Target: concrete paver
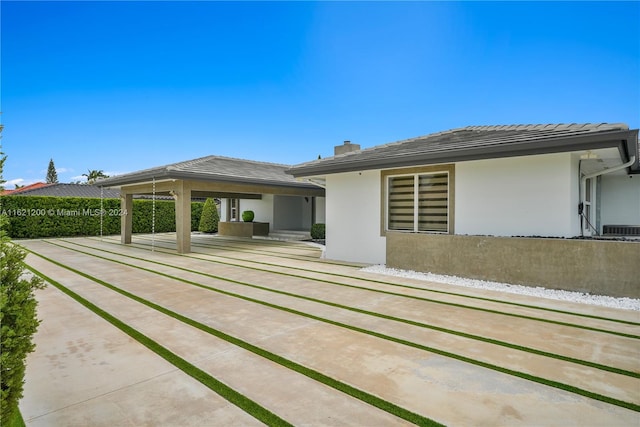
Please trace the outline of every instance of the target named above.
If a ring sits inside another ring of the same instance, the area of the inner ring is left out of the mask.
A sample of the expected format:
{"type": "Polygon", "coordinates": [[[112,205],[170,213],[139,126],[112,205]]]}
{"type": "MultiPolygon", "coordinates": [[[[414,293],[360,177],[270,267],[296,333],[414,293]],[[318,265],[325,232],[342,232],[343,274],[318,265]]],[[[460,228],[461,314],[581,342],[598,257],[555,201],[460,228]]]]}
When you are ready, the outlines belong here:
{"type": "Polygon", "coordinates": [[[195,380],[179,371],[175,367],[51,286],[37,292],[38,316],[42,321],[35,338],[37,349],[28,356],[24,396],[20,403],[20,409],[27,426],[88,426],[145,425],[149,426],[260,425],[256,420],[195,380]]]}
{"type": "MultiPolygon", "coordinates": [[[[637,412],[385,340],[202,289],[138,269],[123,266],[37,241],[28,241],[23,245],[184,315],[238,337],[418,413],[448,425],[632,425],[638,421],[637,412]]],[[[227,347],[214,338],[140,305],[71,273],[30,255],[27,261],[64,284],[208,372],[297,425],[389,425],[400,420],[316,382],[256,356],[227,347]],[[263,367],[247,370],[246,366],[263,367]]],[[[582,358],[638,371],[639,340],[514,318],[505,321],[501,315],[407,299],[350,288],[332,286],[313,281],[209,263],[196,259],[169,255],[87,239],[72,240],[95,247],[97,251],[79,247],[74,249],[95,253],[101,249],[116,250],[123,256],[102,253],[106,257],[125,261],[128,254],[297,293],[427,323],[434,323],[485,336],[496,336],[513,343],[548,348],[557,353],[577,354],[582,358]]],[[[242,287],[195,274],[130,259],[126,262],[298,310],[426,345],[439,346],[450,352],[529,372],[544,372],[558,381],[577,384],[595,392],[640,404],[640,380],[633,378],[477,342],[286,296],[242,287]]],[[[120,403],[115,406],[97,397],[65,406],[54,402],[48,413],[56,414],[50,420],[78,419],[72,408],[91,407],[99,414],[114,413],[111,419],[117,426],[125,418],[137,425],[147,423],[145,416],[120,403]]],[[[27,374],[29,390],[20,406],[28,409],[44,376],[32,364],[46,369],[47,356],[41,353],[53,345],[40,331],[36,339],[39,347],[30,357],[27,374]]],[[[219,240],[215,245],[232,244],[235,251],[242,247],[265,252],[260,258],[278,264],[277,253],[304,253],[295,246],[219,240]]],[[[67,365],[53,374],[60,385],[75,369],[84,370],[68,353],[57,351],[67,365]]],[[[363,277],[368,276],[346,266],[314,263],[314,269],[363,277]]],[[[192,419],[209,420],[215,425],[233,424],[235,415],[197,416],[192,419]]],[[[42,309],[50,304],[45,297],[41,301],[41,316],[56,318],[58,311],[42,309]]],[[[122,387],[134,401],[139,386],[140,381],[122,387]]],[[[616,327],[611,322],[577,317],[578,322],[616,327]]],[[[311,262],[286,259],[282,265],[308,267],[311,262]]],[[[57,335],[69,327],[66,322],[51,324],[57,335]]],[[[167,407],[167,416],[154,425],[175,425],[167,407]]],[[[534,297],[517,299],[535,305],[550,305],[534,297]]],[[[22,410],[30,425],[46,419],[44,415],[30,417],[22,410]]],[[[486,302],[494,307],[515,312],[521,308],[486,302]]],[[[623,318],[635,316],[624,312],[603,310],[623,318]]],[[[142,356],[130,359],[132,367],[145,362],[142,356]]],[[[555,302],[553,307],[583,308],[555,302]]],[[[81,328],[74,328],[79,338],[88,333],[81,328]]],[[[389,285],[369,283],[367,287],[382,288],[389,285]]],[[[140,407],[149,410],[143,397],[139,399],[140,407]]],[[[638,328],[625,325],[623,329],[638,332],[638,328]]],[[[114,351],[129,360],[127,351],[114,351]]],[[[197,407],[198,398],[185,398],[197,407]]],[[[170,390],[164,398],[175,402],[170,390]]],[[[360,280],[340,278],[344,281],[364,283],[360,280]]],[[[233,410],[224,409],[224,414],[236,414],[233,410]]],[[[148,351],[147,356],[164,361],[148,351]]],[[[478,290],[469,290],[470,295],[478,295],[478,290]]],[[[58,292],[51,287],[42,292],[58,292]]],[[[58,241],[62,245],[72,247],[68,242],[58,241]]],[[[428,298],[452,298],[432,295],[428,298]]]]}

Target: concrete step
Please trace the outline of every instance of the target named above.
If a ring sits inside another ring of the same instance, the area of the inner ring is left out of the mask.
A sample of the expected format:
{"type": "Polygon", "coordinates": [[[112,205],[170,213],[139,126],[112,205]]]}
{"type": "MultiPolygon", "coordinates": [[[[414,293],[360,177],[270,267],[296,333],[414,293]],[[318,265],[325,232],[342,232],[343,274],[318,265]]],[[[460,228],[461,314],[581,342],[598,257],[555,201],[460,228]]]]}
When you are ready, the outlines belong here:
{"type": "Polygon", "coordinates": [[[254,239],[281,240],[290,241],[300,241],[312,239],[311,238],[310,232],[306,231],[290,230],[275,230],[270,232],[268,236],[253,236],[254,239]]]}

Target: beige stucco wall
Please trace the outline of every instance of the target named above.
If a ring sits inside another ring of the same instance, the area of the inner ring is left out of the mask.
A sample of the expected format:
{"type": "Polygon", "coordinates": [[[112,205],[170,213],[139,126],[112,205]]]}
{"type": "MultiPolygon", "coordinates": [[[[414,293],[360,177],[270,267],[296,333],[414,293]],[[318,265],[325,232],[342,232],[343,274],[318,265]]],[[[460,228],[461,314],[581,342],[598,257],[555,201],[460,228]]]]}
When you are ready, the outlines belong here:
{"type": "Polygon", "coordinates": [[[261,236],[265,236],[269,235],[269,223],[261,222],[228,222],[220,221],[219,224],[218,234],[225,236],[244,237],[261,236]]]}
{"type": "Polygon", "coordinates": [[[640,242],[630,242],[498,237],[423,234],[387,232],[387,267],[420,271],[516,284],[569,290],[604,295],[640,298],[640,242]]]}

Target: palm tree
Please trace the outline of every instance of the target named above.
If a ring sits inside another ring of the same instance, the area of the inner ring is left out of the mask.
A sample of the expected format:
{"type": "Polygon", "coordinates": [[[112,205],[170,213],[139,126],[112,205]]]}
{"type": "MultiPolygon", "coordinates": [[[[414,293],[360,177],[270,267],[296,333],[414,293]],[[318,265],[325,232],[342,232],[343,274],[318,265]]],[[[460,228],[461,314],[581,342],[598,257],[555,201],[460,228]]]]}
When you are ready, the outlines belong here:
{"type": "Polygon", "coordinates": [[[110,177],[108,175],[104,174],[103,170],[88,170],[88,174],[82,174],[82,176],[85,176],[88,184],[92,184],[96,182],[99,179],[106,178],[110,177]]]}

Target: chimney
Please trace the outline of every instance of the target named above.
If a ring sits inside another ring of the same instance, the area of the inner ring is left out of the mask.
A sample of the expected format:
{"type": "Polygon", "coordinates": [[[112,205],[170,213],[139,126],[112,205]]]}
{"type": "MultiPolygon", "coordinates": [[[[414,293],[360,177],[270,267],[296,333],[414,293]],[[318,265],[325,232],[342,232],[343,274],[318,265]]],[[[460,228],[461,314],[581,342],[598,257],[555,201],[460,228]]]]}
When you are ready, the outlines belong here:
{"type": "Polygon", "coordinates": [[[351,144],[350,140],[345,140],[343,145],[339,145],[334,147],[334,155],[338,155],[343,154],[354,151],[360,150],[360,145],[358,144],[351,144]]]}

